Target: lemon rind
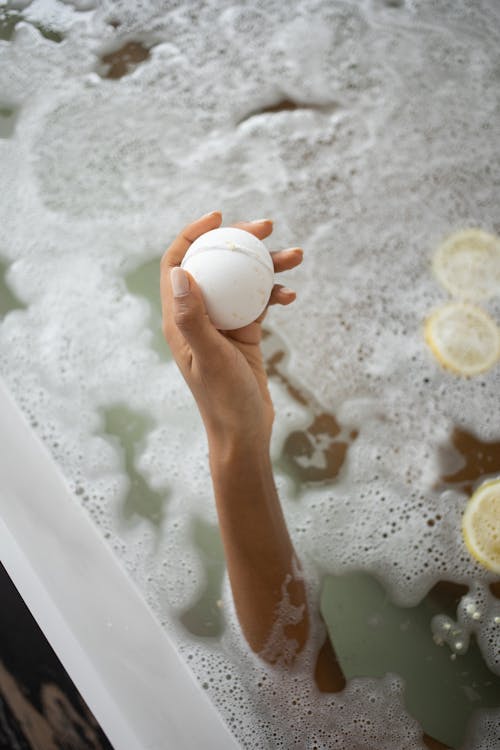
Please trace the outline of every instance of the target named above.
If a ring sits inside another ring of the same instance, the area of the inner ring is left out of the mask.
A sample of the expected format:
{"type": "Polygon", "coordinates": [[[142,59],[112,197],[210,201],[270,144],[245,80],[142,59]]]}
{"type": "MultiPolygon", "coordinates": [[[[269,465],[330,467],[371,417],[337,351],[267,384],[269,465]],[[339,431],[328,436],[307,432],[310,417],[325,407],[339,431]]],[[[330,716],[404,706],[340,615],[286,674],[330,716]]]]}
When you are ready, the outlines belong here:
{"type": "Polygon", "coordinates": [[[484,501],[484,494],[489,492],[492,487],[496,487],[500,495],[500,479],[495,479],[483,483],[470,497],[462,518],[462,533],[465,545],[472,557],[490,571],[500,575],[500,559],[496,561],[484,555],[480,550],[474,540],[474,534],[470,533],[471,519],[477,511],[479,502],[484,501]]]}
{"type": "Polygon", "coordinates": [[[442,306],[434,311],[426,320],[424,326],[424,337],[427,344],[437,360],[444,368],[449,370],[456,374],[467,377],[483,373],[490,369],[500,360],[500,332],[496,323],[481,307],[467,302],[453,302],[442,306]],[[487,323],[489,330],[493,333],[496,340],[496,346],[489,359],[481,361],[479,365],[475,366],[460,366],[455,362],[447,358],[437,344],[436,338],[433,332],[433,324],[441,318],[445,314],[450,312],[453,308],[462,310],[467,309],[477,315],[483,322],[487,323]]]}
{"type": "MultiPolygon", "coordinates": [[[[473,286],[465,289],[460,285],[450,281],[450,274],[445,271],[445,266],[444,259],[450,252],[453,253],[453,246],[459,242],[470,238],[472,243],[475,238],[485,244],[490,244],[500,256],[500,238],[493,234],[484,230],[476,228],[468,228],[456,232],[448,236],[438,247],[432,259],[432,268],[435,275],[440,284],[454,297],[458,299],[474,301],[488,300],[497,295],[500,291],[479,289],[473,286]]],[[[453,276],[451,273],[451,280],[453,276]]]]}

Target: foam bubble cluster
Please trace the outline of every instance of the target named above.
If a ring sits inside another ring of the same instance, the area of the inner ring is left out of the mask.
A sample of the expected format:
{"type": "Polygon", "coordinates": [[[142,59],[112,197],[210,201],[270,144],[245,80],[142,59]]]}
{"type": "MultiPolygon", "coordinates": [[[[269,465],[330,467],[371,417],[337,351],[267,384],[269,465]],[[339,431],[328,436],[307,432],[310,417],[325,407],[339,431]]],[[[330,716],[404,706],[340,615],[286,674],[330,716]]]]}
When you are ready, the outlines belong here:
{"type": "MultiPolygon", "coordinates": [[[[473,635],[490,669],[499,675],[500,611],[489,585],[494,578],[469,556],[461,537],[461,518],[471,486],[456,477],[463,460],[450,440],[455,427],[468,432],[483,446],[500,440],[500,366],[467,380],[442,370],[425,346],[422,323],[432,309],[450,301],[430,269],[434,251],[450,233],[473,226],[498,236],[500,14],[496,1],[432,3],[413,0],[270,2],[238,6],[226,0],[170,4],[153,1],[36,0],[0,6],[0,269],[16,303],[0,323],[0,372],[82,503],[172,636],[245,748],[423,748],[420,729],[403,708],[404,689],[397,676],[352,681],[340,695],[319,695],[309,678],[313,655],[304,655],[301,669],[277,676],[249,653],[237,626],[227,581],[220,582],[221,554],[199,540],[197,528],[217,530],[205,436],[195,404],[173,361],[157,346],[159,257],[184,223],[212,209],[222,209],[225,222],[272,215],[276,227],[269,248],[303,245],[306,262],[286,277],[299,296],[292,308],[273,309],[267,320],[266,356],[277,416],[272,445],[277,484],[294,542],[311,580],[311,609],[315,608],[319,572],[341,573],[361,569],[376,575],[399,605],[416,604],[437,580],[450,580],[470,587],[453,618],[444,612],[433,621],[432,634],[459,657],[473,635]],[[211,595],[219,611],[219,635],[206,642],[188,627],[186,613],[205,606],[211,595]],[[117,431],[110,415],[122,414],[125,427],[117,431]]],[[[498,716],[491,711],[475,719],[468,748],[491,749],[498,744],[498,716]]],[[[486,299],[484,309],[500,325],[500,297],[486,299]]],[[[488,474],[489,463],[476,472],[472,485],[488,474]]],[[[319,625],[311,649],[325,636],[319,625]]]]}

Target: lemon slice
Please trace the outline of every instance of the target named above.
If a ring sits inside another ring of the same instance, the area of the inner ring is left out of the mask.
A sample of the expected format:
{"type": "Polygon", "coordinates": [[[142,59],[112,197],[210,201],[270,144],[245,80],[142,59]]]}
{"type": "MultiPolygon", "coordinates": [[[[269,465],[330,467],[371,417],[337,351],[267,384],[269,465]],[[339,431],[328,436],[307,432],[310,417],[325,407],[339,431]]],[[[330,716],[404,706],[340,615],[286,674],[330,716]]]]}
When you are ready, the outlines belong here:
{"type": "Polygon", "coordinates": [[[489,298],[496,295],[500,295],[500,238],[479,229],[467,229],[451,235],[442,243],[436,252],[433,261],[433,268],[437,277],[444,287],[454,296],[464,299],[476,301],[489,298]]]}
{"type": "Polygon", "coordinates": [[[500,575],[500,478],[486,482],[479,487],[469,500],[462,521],[462,530],[465,543],[471,555],[485,567],[500,575]]]}
{"type": "Polygon", "coordinates": [[[475,375],[489,369],[500,358],[500,332],[494,320],[480,308],[470,304],[458,302],[445,305],[435,311],[427,320],[425,324],[425,340],[439,362],[445,367],[458,374],[466,376],[475,375]]]}

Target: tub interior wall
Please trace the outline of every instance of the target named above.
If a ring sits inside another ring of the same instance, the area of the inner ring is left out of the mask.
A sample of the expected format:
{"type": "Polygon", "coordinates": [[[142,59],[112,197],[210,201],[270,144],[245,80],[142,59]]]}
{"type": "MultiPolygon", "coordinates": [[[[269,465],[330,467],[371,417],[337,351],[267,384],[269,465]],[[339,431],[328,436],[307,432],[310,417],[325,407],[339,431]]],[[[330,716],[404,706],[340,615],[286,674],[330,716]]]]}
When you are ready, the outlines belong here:
{"type": "MultiPolygon", "coordinates": [[[[412,609],[425,613],[429,594],[440,580],[465,587],[452,609],[432,610],[454,624],[455,641],[436,646],[442,632],[427,611],[421,631],[451,663],[470,664],[465,703],[471,708],[479,693],[485,713],[476,712],[463,731],[467,749],[492,750],[500,741],[498,715],[500,604],[494,577],[471,558],[463,544],[460,521],[471,488],[453,477],[468,459],[458,446],[467,440],[493,460],[468,482],[474,487],[500,472],[496,447],[500,438],[499,365],[476,377],[461,378],[441,368],[424,343],[423,324],[430,311],[452,299],[430,270],[433,252],[447,234],[471,226],[499,234],[498,191],[500,124],[500,10],[496,1],[434,3],[426,0],[233,4],[219,0],[181,4],[38,0],[0,4],[0,317],[0,374],[65,474],[71,489],[127,570],[244,748],[422,748],[421,730],[405,701],[405,686],[398,673],[355,673],[342,694],[319,697],[305,672],[278,677],[247,652],[232,609],[208,470],[206,439],[196,407],[161,335],[158,260],[182,225],[211,209],[221,209],[225,224],[269,215],[275,220],[269,248],[303,245],[305,262],[282,281],[299,292],[294,306],[269,311],[263,346],[276,413],[272,450],[277,486],[294,541],[309,579],[311,600],[321,604],[330,632],[341,626],[328,613],[345,580],[362,602],[366,575],[382,598],[357,615],[366,629],[384,601],[387,628],[412,609]],[[492,683],[483,694],[474,683],[490,673],[492,683]],[[455,643],[472,642],[463,656],[455,643]]],[[[481,305],[500,325],[500,291],[481,305]]]]}

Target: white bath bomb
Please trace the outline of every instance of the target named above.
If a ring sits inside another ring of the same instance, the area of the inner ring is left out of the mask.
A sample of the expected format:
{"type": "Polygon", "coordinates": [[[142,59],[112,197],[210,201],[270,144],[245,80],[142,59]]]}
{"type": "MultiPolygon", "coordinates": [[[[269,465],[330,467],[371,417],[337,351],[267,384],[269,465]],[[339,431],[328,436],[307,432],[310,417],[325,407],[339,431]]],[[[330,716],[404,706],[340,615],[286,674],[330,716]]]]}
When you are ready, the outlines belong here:
{"type": "Polygon", "coordinates": [[[254,321],[263,311],[269,299],[274,283],[274,269],[271,255],[262,241],[249,232],[236,228],[227,227],[212,230],[198,237],[190,246],[180,266],[190,273],[201,288],[209,317],[218,329],[229,330],[242,327],[254,321]]]}

